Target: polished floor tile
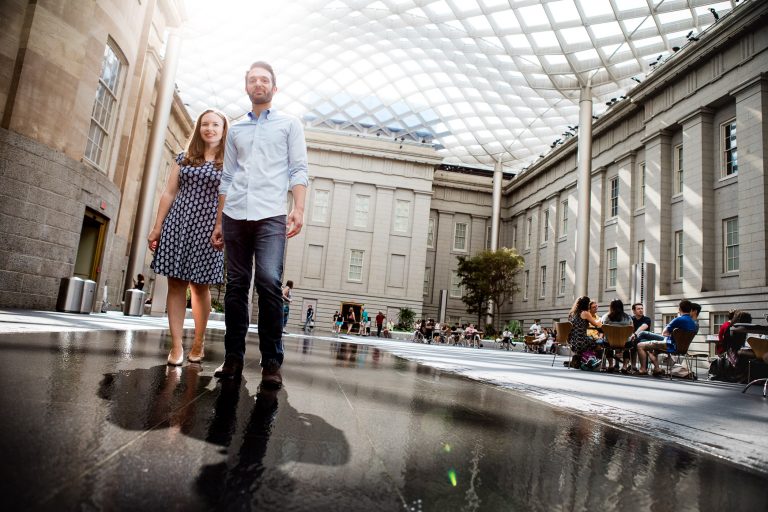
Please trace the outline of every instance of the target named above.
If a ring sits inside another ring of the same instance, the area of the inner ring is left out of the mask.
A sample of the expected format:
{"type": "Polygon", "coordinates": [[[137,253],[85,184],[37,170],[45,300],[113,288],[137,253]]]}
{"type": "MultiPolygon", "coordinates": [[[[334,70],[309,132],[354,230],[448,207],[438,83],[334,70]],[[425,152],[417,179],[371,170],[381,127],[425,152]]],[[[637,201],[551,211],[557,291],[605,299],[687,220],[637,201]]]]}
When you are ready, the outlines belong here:
{"type": "Polygon", "coordinates": [[[224,356],[221,333],[211,330],[204,363],[171,368],[164,364],[168,340],[165,332],[91,332],[0,335],[1,372],[0,459],[2,500],[8,510],[363,510],[454,511],[507,510],[762,510],[768,501],[768,475],[672,444],[664,431],[640,432],[618,428],[601,419],[547,405],[515,391],[478,382],[401,358],[374,346],[294,335],[286,339],[285,387],[277,393],[259,389],[258,339],[250,334],[244,378],[239,382],[219,382],[211,375],[224,356]]]}

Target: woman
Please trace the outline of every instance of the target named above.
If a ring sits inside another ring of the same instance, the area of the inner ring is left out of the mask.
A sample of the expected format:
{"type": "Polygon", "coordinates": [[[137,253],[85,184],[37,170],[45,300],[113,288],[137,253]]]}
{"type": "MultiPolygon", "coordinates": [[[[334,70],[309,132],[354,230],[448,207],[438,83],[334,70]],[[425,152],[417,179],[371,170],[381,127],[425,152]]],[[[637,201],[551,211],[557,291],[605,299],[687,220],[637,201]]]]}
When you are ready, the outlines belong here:
{"type": "Polygon", "coordinates": [[[726,344],[725,339],[727,335],[728,337],[730,327],[733,322],[734,315],[738,310],[733,309],[728,311],[727,320],[721,326],[718,333],[718,341],[716,342],[715,349],[716,355],[719,356],[726,352],[726,344]]]}
{"type": "Polygon", "coordinates": [[[576,300],[569,314],[569,322],[573,325],[568,337],[568,341],[571,347],[581,364],[581,369],[594,369],[600,364],[594,354],[597,344],[595,339],[587,334],[587,328],[591,326],[598,328],[602,328],[602,322],[594,317],[590,311],[590,299],[586,296],[582,296],[576,300]]]}
{"type": "Polygon", "coordinates": [[[347,330],[346,334],[350,334],[351,331],[353,326],[356,322],[356,316],[353,307],[349,307],[347,315],[347,330]]]}
{"type": "MultiPolygon", "coordinates": [[[[603,325],[609,325],[624,326],[633,325],[631,317],[626,314],[623,309],[623,302],[619,299],[614,299],[609,306],[609,312],[604,315],[601,320],[603,325]]],[[[622,354],[622,367],[620,371],[627,374],[630,357],[630,344],[622,354]]],[[[606,346],[607,353],[606,358],[614,362],[614,350],[606,346]]],[[[609,365],[609,371],[616,371],[619,362],[615,362],[609,365]]]]}
{"type": "Polygon", "coordinates": [[[147,238],[150,251],[155,252],[151,267],[155,272],[168,277],[167,307],[172,346],[167,359],[168,365],[179,366],[183,363],[182,331],[186,310],[186,289],[190,288],[195,331],[194,341],[188,357],[189,362],[200,363],[204,356],[204,337],[211,308],[210,284],[220,284],[223,280],[223,252],[215,250],[209,242],[214,227],[218,201],[218,188],[223,165],[224,151],[228,122],[225,115],[209,108],[199,115],[186,151],[179,154],[175,160],[159,203],[155,224],[147,238]]]}
{"type": "Polygon", "coordinates": [[[283,334],[288,334],[286,328],[289,316],[290,306],[292,302],[292,291],[294,284],[292,280],[288,280],[282,290],[283,308],[283,334]]]}

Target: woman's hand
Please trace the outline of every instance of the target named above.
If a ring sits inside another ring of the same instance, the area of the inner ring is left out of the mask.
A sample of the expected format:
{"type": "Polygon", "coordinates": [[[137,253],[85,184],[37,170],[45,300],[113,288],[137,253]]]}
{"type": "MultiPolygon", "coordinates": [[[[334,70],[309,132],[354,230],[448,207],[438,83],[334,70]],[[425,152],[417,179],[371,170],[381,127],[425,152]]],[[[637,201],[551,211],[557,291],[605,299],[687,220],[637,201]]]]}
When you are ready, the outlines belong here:
{"type": "Polygon", "coordinates": [[[161,232],[161,228],[154,228],[149,234],[147,239],[148,245],[149,250],[153,252],[157,249],[159,242],[161,232]]]}

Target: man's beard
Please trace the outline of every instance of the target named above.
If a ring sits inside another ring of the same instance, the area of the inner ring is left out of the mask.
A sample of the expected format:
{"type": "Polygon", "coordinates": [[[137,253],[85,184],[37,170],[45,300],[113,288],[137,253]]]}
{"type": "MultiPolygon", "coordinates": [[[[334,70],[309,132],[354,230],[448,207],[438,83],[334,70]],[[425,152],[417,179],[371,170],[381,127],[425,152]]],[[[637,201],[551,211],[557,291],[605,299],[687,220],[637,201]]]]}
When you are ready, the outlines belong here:
{"type": "Polygon", "coordinates": [[[270,103],[274,94],[270,90],[261,96],[256,96],[255,92],[254,94],[249,95],[251,100],[252,104],[261,104],[270,103]]]}

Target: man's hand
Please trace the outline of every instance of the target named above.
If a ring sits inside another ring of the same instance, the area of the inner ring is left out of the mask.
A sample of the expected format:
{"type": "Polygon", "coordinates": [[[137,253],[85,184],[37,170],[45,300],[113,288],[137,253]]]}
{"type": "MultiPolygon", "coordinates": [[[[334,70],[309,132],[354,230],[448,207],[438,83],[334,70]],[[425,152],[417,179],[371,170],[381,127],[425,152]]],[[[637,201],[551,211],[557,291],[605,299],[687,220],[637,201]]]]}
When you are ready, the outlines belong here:
{"type": "Polygon", "coordinates": [[[222,224],[218,222],[215,225],[210,241],[211,244],[215,250],[219,251],[223,250],[224,246],[224,241],[222,229],[222,224]]]}
{"type": "Polygon", "coordinates": [[[287,218],[286,232],[286,238],[291,238],[299,234],[303,226],[303,216],[304,212],[300,209],[296,208],[292,209],[287,218]]]}

